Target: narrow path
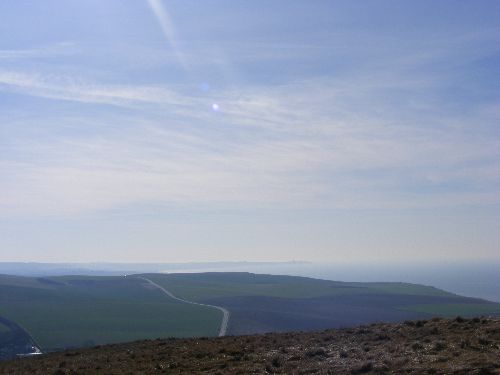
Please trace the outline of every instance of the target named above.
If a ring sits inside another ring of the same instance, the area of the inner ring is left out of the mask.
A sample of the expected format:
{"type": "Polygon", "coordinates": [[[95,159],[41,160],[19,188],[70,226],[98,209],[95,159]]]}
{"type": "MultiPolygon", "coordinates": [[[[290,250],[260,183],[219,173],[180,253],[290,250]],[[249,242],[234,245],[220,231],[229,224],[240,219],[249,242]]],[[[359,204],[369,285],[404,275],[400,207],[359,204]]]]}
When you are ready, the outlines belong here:
{"type": "Polygon", "coordinates": [[[138,277],[141,279],[146,281],[152,285],[159,289],[170,298],[177,300],[181,302],[195,305],[209,307],[217,309],[223,313],[223,317],[221,323],[218,336],[220,337],[225,336],[227,331],[229,320],[230,314],[228,310],[222,307],[213,305],[200,303],[187,300],[180,298],[176,296],[166,289],[160,285],[156,283],[151,280],[144,277],[138,277]]]}

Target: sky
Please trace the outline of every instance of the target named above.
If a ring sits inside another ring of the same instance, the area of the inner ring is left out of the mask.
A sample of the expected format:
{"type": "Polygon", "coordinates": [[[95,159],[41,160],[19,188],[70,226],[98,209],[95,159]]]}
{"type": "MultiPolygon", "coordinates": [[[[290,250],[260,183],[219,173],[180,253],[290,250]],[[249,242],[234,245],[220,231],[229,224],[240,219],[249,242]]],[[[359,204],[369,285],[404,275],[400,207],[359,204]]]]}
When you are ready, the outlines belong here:
{"type": "Polygon", "coordinates": [[[9,0],[0,2],[0,261],[89,262],[289,261],[356,262],[500,260],[500,1],[429,0],[416,1],[182,0],[9,0]]]}

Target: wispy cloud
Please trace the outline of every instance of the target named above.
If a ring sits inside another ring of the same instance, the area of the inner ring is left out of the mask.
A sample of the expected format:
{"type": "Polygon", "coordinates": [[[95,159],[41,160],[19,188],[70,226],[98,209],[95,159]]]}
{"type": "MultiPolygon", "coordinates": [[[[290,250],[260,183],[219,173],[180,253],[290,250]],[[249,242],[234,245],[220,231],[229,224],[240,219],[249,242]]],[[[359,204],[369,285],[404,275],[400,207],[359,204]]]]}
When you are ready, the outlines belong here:
{"type": "MultiPolygon", "coordinates": [[[[43,124],[49,133],[33,142],[25,135],[17,140],[15,129],[9,135],[14,141],[8,157],[0,165],[2,179],[0,204],[3,215],[28,214],[79,214],[146,204],[187,207],[362,208],[407,208],[499,203],[500,182],[498,177],[500,141],[495,137],[477,133],[477,122],[486,126],[493,121],[479,110],[459,119],[451,113],[444,114],[439,107],[429,107],[422,113],[420,104],[398,109],[383,94],[390,90],[410,89],[414,93],[437,83],[418,80],[401,80],[397,83],[371,81],[350,86],[345,82],[312,80],[296,82],[281,86],[221,90],[218,94],[221,106],[220,113],[210,113],[199,97],[191,95],[184,87],[177,90],[159,86],[88,84],[67,79],[9,74],[0,74],[0,83],[24,93],[60,100],[106,104],[138,110],[135,114],[112,111],[113,115],[96,118],[82,110],[78,115],[89,124],[89,130],[81,136],[63,135],[56,129],[62,125],[43,124]],[[15,155],[31,155],[22,161],[15,155]],[[147,112],[140,110],[145,103],[149,107],[147,112]],[[176,118],[167,116],[176,112],[176,118]]],[[[39,126],[40,119],[22,123],[25,128],[39,126]]],[[[60,116],[59,123],[72,122],[60,116]]]]}
{"type": "Polygon", "coordinates": [[[76,52],[74,44],[70,42],[62,42],[58,43],[34,48],[22,49],[0,49],[0,60],[21,60],[42,58],[60,56],[68,55],[73,54],[76,52]]]}
{"type": "MultiPolygon", "coordinates": [[[[1,113],[0,164],[0,215],[72,215],[149,204],[163,207],[320,208],[404,208],[500,204],[500,141],[497,130],[499,104],[492,99],[467,103],[465,112],[455,102],[456,81],[462,83],[449,69],[487,57],[499,48],[491,44],[499,38],[492,32],[424,40],[379,51],[377,45],[391,46],[392,36],[370,49],[364,44],[350,46],[340,38],[311,45],[256,42],[252,49],[229,41],[218,50],[213,42],[181,52],[178,35],[168,12],[161,0],[148,0],[148,4],[157,19],[176,61],[189,70],[197,64],[219,66],[224,76],[239,75],[230,61],[262,63],[306,55],[305,51],[315,51],[307,61],[312,61],[322,53],[328,55],[335,46],[343,53],[355,55],[355,68],[347,68],[339,74],[288,76],[272,84],[258,80],[241,84],[241,80],[205,93],[190,84],[141,83],[126,79],[105,79],[97,73],[91,78],[79,74],[33,73],[33,69],[0,68],[0,94],[13,93],[75,104],[48,115],[23,105],[9,109],[9,118],[1,113]],[[220,111],[211,111],[211,103],[218,103],[220,111]],[[428,70],[428,65],[445,67],[428,70]],[[198,47],[208,53],[194,53],[198,47]]],[[[31,57],[46,52],[36,50],[0,51],[0,59],[31,57]]]]}
{"type": "Polygon", "coordinates": [[[119,106],[131,106],[136,102],[159,104],[172,104],[182,106],[183,103],[175,92],[159,86],[131,85],[113,85],[91,84],[87,83],[80,79],[76,79],[69,76],[46,76],[35,74],[28,74],[6,71],[0,71],[0,87],[3,86],[5,90],[44,98],[88,103],[103,104],[107,104],[119,106]]]}

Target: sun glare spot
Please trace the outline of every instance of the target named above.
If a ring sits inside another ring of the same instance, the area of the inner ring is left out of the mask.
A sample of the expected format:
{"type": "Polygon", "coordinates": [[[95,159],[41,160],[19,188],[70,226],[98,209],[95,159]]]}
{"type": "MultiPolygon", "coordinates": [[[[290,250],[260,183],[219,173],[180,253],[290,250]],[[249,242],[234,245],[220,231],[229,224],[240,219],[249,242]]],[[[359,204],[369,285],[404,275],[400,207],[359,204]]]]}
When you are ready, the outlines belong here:
{"type": "Polygon", "coordinates": [[[217,103],[213,103],[212,106],[212,110],[215,111],[219,111],[220,108],[218,104],[217,103]]]}

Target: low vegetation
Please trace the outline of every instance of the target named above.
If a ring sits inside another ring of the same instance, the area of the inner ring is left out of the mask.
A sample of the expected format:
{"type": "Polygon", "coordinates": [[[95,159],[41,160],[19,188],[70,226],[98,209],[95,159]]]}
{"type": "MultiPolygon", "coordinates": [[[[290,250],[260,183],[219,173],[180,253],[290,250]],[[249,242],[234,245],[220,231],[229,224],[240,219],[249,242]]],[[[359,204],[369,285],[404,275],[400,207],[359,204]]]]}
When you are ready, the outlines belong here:
{"type": "Polygon", "coordinates": [[[375,324],[345,329],[295,333],[275,333],[262,335],[188,339],[162,339],[110,345],[78,350],[74,350],[0,363],[0,374],[90,374],[303,374],[482,374],[500,374],[500,319],[486,318],[462,318],[448,319],[434,318],[429,320],[408,321],[396,324],[375,324]]]}

